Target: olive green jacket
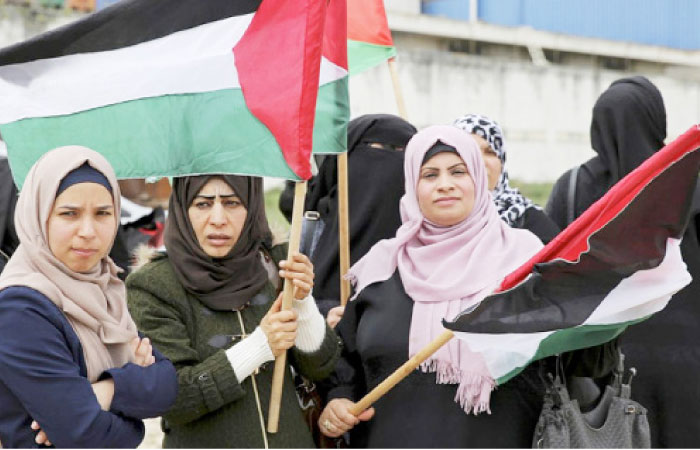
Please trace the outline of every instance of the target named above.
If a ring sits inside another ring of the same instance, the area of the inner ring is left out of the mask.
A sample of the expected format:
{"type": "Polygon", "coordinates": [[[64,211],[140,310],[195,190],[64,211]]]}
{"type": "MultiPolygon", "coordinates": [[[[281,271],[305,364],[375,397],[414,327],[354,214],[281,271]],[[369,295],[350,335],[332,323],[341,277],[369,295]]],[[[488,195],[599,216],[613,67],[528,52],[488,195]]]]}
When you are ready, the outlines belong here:
{"type": "MultiPolygon", "coordinates": [[[[218,311],[210,309],[191,294],[187,293],[179,282],[167,256],[161,256],[130,275],[127,280],[129,309],[140,331],[149,337],[156,348],[172,361],[177,370],[179,389],[175,405],[163,418],[162,427],[165,434],[163,444],[164,448],[264,447],[262,425],[253,385],[255,378],[263,419],[267,422],[272,377],[274,362],[264,364],[257,375],[252,375],[240,383],[225,354],[225,350],[240,341],[242,335],[252,333],[268,310],[276,295],[276,288],[269,282],[241,312],[245,330],[241,329],[238,312],[218,311]]],[[[303,375],[314,381],[325,378],[333,369],[340,352],[340,342],[329,326],[319,351],[305,353],[293,348],[289,352],[280,412],[279,433],[266,435],[270,447],[314,447],[311,435],[304,421],[289,368],[289,362],[303,375]]],[[[278,261],[286,252],[283,247],[275,247],[271,252],[274,260],[278,261]]]]}

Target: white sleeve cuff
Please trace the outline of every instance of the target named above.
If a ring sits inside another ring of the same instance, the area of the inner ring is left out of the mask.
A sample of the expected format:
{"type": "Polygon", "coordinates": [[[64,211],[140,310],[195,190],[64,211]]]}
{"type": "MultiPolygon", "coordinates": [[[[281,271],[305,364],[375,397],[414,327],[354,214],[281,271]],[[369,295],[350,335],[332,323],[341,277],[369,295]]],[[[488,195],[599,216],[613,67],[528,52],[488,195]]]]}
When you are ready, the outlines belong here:
{"type": "Polygon", "coordinates": [[[274,356],[270,348],[266,335],[260,327],[257,327],[252,334],[237,344],[226,350],[226,355],[234,371],[239,382],[241,382],[251,374],[265,362],[273,360],[274,356]]]}
{"type": "Polygon", "coordinates": [[[317,306],[313,298],[310,293],[304,300],[293,300],[293,308],[298,314],[298,321],[297,336],[295,341],[295,345],[301,352],[310,353],[319,350],[326,334],[326,323],[317,306]]]}

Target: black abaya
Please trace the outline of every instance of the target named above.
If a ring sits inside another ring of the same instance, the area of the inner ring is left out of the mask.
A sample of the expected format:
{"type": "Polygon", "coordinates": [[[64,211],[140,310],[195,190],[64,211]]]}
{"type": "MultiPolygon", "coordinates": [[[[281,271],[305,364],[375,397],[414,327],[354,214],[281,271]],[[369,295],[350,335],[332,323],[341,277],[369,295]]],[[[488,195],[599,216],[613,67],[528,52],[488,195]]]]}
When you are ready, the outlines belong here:
{"type": "MultiPolygon", "coordinates": [[[[491,414],[468,415],[455,400],[457,384],[436,384],[436,375],[415,370],[373,405],[376,411],[373,418],[351,430],[350,443],[352,447],[387,448],[529,448],[543,402],[544,384],[539,374],[540,362],[529,365],[523,372],[492,392],[490,403],[491,414]]],[[[414,302],[405,292],[397,270],[390,279],[368,286],[347,306],[343,317],[336,329],[344,344],[342,355],[331,378],[333,386],[327,398],[349,398],[355,402],[380,383],[408,359],[410,327],[414,302]]]]}
{"type": "MultiPolygon", "coordinates": [[[[681,244],[681,251],[693,281],[674,296],[666,308],[646,321],[628,328],[620,338],[622,350],[626,357],[625,365],[639,370],[633,384],[632,397],[647,408],[651,429],[652,447],[700,447],[700,411],[696,406],[700,401],[700,386],[697,382],[697,375],[700,371],[700,282],[700,245],[698,241],[698,230],[700,226],[700,186],[695,192],[690,220],[681,244]]],[[[666,135],[666,116],[662,98],[658,90],[644,77],[633,77],[616,81],[600,98],[594,107],[591,134],[592,145],[598,155],[580,167],[576,185],[575,216],[579,216],[587,208],[606,193],[609,188],[661,148],[666,135]]],[[[563,229],[566,224],[567,196],[571,171],[567,171],[556,183],[546,207],[547,212],[563,229]]]]}
{"type": "Polygon", "coordinates": [[[8,161],[6,158],[0,158],[0,259],[0,273],[11,256],[19,244],[14,225],[14,212],[18,194],[16,187],[13,180],[8,161]]]}

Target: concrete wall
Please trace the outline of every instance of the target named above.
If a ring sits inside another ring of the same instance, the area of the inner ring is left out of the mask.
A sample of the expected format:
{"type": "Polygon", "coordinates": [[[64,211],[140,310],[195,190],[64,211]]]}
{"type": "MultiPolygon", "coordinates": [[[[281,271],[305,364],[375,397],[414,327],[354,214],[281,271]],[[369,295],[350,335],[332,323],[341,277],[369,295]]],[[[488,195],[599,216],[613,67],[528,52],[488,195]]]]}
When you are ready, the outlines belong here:
{"type": "MultiPolygon", "coordinates": [[[[440,42],[424,38],[421,43],[414,37],[394,34],[398,55],[398,73],[410,120],[419,128],[432,124],[449,123],[457,117],[468,112],[484,113],[502,124],[509,150],[507,167],[511,176],[529,182],[554,180],[566,169],[595,155],[589,145],[589,128],[593,103],[614,79],[638,73],[648,76],[661,90],[667,108],[669,137],[673,138],[700,120],[700,82],[695,73],[651,67],[645,72],[627,72],[600,69],[589,65],[573,66],[554,65],[536,66],[524,59],[472,55],[441,50],[440,42]]],[[[375,112],[397,112],[390,74],[385,64],[350,79],[351,116],[375,112]]]]}
{"type": "Polygon", "coordinates": [[[73,21],[82,16],[83,14],[64,9],[32,8],[24,6],[4,5],[0,3],[0,48],[25,40],[43,32],[56,28],[73,21]]]}
{"type": "Polygon", "coordinates": [[[399,12],[415,14],[419,14],[421,11],[421,0],[384,0],[385,9],[389,14],[392,12],[399,12]]]}

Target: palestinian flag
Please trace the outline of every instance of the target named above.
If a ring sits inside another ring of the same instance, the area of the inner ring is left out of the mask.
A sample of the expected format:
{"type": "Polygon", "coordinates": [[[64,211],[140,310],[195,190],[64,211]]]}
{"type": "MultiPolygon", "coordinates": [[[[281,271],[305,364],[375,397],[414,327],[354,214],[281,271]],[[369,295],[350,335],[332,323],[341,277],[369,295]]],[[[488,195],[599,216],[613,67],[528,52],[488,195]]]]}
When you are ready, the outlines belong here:
{"type": "Polygon", "coordinates": [[[396,56],[396,52],[390,32],[384,7],[383,0],[348,0],[347,24],[347,39],[349,67],[351,74],[356,74],[379,64],[388,59],[396,56]]]}
{"type": "Polygon", "coordinates": [[[125,0],[72,24],[0,51],[0,133],[7,144],[13,172],[20,184],[32,164],[44,153],[58,146],[76,144],[93,148],[109,158],[120,178],[215,173],[273,176],[290,179],[309,179],[311,149],[327,153],[342,152],[346,147],[346,129],[349,112],[347,88],[346,0],[125,0]]]}
{"type": "Polygon", "coordinates": [[[665,308],[672,295],[692,281],[681,256],[679,244],[688,220],[691,202],[700,168],[700,128],[696,126],[658,152],[622,180],[529,261],[505,279],[497,293],[487,298],[473,310],[463,312],[453,322],[444,324],[475,351],[482,353],[493,378],[500,384],[515,376],[530,362],[563,352],[601,344],[614,338],[630,326],[665,308]]]}

